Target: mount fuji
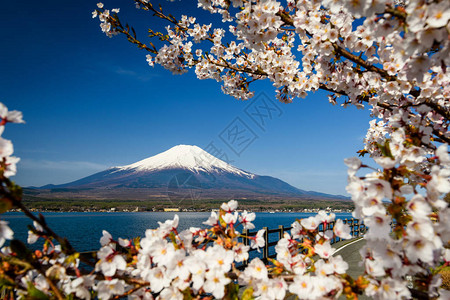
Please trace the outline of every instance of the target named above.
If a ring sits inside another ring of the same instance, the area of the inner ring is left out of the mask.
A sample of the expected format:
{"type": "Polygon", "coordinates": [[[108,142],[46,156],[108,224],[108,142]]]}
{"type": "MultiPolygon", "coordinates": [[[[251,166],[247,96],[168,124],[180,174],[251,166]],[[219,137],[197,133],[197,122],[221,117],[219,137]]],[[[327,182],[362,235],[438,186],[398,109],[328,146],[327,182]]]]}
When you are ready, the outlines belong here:
{"type": "Polygon", "coordinates": [[[326,194],[298,189],[279,179],[268,176],[260,176],[233,166],[215,157],[197,146],[185,145],[178,145],[164,152],[129,165],[113,167],[87,177],[69,183],[58,185],[47,185],[37,189],[43,194],[59,196],[63,193],[72,197],[97,198],[105,198],[138,199],[182,197],[188,194],[199,199],[229,199],[233,198],[240,199],[276,199],[281,198],[328,199],[343,200],[347,197],[326,194]]]}

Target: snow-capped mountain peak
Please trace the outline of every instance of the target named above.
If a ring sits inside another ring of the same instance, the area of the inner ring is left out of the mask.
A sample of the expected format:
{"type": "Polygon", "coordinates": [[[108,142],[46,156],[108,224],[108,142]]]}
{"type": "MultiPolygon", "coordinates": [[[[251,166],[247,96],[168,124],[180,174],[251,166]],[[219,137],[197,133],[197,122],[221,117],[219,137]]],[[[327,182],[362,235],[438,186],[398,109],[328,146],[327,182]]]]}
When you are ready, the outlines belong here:
{"type": "Polygon", "coordinates": [[[147,171],[155,171],[167,169],[185,169],[195,172],[220,173],[224,172],[252,178],[256,175],[237,168],[217,158],[195,145],[177,145],[164,152],[129,165],[117,167],[117,171],[124,170],[147,171]]]}
{"type": "Polygon", "coordinates": [[[203,199],[225,199],[234,198],[257,199],[286,199],[286,197],[308,199],[336,199],[336,196],[300,190],[279,179],[268,176],[257,175],[237,168],[217,158],[196,146],[178,145],[164,152],[129,165],[111,168],[65,184],[44,186],[38,189],[46,198],[59,197],[69,198],[73,196],[65,196],[67,192],[73,195],[95,199],[140,199],[147,200],[152,198],[157,199],[164,203],[164,199],[185,199],[199,196],[203,199]]]}

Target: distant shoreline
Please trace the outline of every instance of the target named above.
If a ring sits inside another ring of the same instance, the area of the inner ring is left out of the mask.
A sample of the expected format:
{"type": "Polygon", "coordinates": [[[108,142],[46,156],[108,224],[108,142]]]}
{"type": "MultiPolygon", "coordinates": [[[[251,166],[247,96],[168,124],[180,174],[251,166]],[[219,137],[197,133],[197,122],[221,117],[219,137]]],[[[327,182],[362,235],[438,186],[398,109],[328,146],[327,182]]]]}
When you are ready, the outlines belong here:
{"type": "MultiPolygon", "coordinates": [[[[99,212],[104,213],[128,213],[151,212],[165,212],[169,213],[178,212],[210,212],[215,210],[207,209],[187,209],[153,210],[131,210],[126,209],[122,210],[118,209],[113,210],[99,209],[71,209],[67,210],[43,209],[30,208],[29,210],[32,212],[42,213],[51,212],[59,213],[72,212],[97,213],[99,212]]],[[[245,209],[245,210],[253,212],[278,213],[316,213],[320,210],[325,210],[331,213],[350,213],[353,211],[349,209],[343,210],[323,209],[317,208],[319,209],[308,210],[310,209],[290,210],[284,209],[280,210],[256,209],[245,209]]],[[[19,209],[12,209],[7,212],[16,212],[20,213],[22,211],[19,209]]],[[[241,209],[237,211],[245,211],[241,209]]]]}
{"type": "MultiPolygon", "coordinates": [[[[32,211],[47,212],[115,212],[152,211],[165,211],[208,212],[219,209],[222,203],[229,201],[230,199],[160,199],[137,200],[109,199],[73,199],[69,198],[65,199],[45,199],[37,197],[32,197],[25,195],[23,201],[26,207],[32,211]]],[[[336,212],[350,212],[354,210],[354,205],[352,201],[335,200],[327,199],[236,199],[239,204],[238,209],[256,212],[305,212],[309,213],[324,210],[336,212]]]]}

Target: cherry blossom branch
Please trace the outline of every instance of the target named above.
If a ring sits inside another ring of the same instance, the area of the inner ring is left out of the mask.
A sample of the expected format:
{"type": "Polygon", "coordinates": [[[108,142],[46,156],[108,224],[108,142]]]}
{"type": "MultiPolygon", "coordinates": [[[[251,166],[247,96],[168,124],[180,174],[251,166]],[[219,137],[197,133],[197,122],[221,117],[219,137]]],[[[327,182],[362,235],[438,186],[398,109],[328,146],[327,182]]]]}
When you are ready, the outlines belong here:
{"type": "MultiPolygon", "coordinates": [[[[450,120],[450,110],[448,109],[446,109],[438,104],[429,100],[430,99],[426,99],[422,104],[424,104],[434,110],[442,116],[447,120],[450,120]]],[[[450,99],[446,99],[446,101],[450,101],[450,99]]],[[[448,140],[447,143],[449,143],[448,140]]]]}
{"type": "MultiPolygon", "coordinates": [[[[387,71],[381,69],[367,62],[361,58],[351,53],[336,43],[334,41],[332,44],[337,54],[342,56],[359,65],[367,70],[378,73],[384,78],[389,81],[395,81],[396,77],[388,74],[387,71]]],[[[281,11],[276,14],[288,25],[294,26],[294,22],[290,15],[285,11],[281,11]]],[[[308,32],[306,33],[313,38],[314,35],[308,32]]]]}
{"type": "Polygon", "coordinates": [[[336,43],[332,43],[333,46],[337,54],[342,56],[363,67],[367,70],[378,73],[379,74],[384,78],[389,81],[396,81],[396,77],[388,74],[387,71],[381,69],[369,63],[368,63],[360,57],[353,54],[348,51],[340,46],[336,43]]]}
{"type": "MultiPolygon", "coordinates": [[[[336,43],[332,43],[337,55],[342,56],[371,72],[376,72],[389,81],[395,81],[396,77],[388,74],[387,71],[381,69],[367,62],[359,56],[354,55],[336,43]]],[[[114,24],[116,25],[117,31],[126,35],[128,40],[136,45],[140,48],[144,49],[156,55],[158,52],[152,43],[152,49],[138,40],[133,30],[134,35],[131,34],[129,28],[125,29],[120,23],[120,22],[116,15],[116,19],[112,18],[114,24]]],[[[268,76],[268,74],[258,67],[256,71],[246,67],[241,68],[233,66],[225,60],[221,60],[225,63],[221,63],[217,60],[212,60],[208,58],[209,62],[219,67],[222,67],[239,72],[261,76],[268,76]]],[[[174,16],[163,14],[161,6],[159,11],[155,9],[150,2],[144,2],[137,0],[135,2],[142,4],[144,9],[152,11],[158,17],[166,20],[173,24],[182,31],[185,32],[189,29],[180,25],[174,16]]],[[[448,120],[450,117],[450,111],[435,103],[429,100],[422,102],[443,116],[448,120]]],[[[292,18],[286,11],[282,10],[277,13],[286,25],[294,26],[292,18]]],[[[387,8],[387,12],[399,18],[404,18],[405,16],[404,12],[393,8],[387,8]]],[[[444,136],[444,134],[433,128],[433,133],[440,138],[439,139],[448,143],[450,139],[444,136]]],[[[204,39],[209,41],[214,43],[213,38],[210,36],[204,39]]],[[[411,94],[418,95],[420,91],[411,90],[411,94]]],[[[193,65],[199,63],[199,60],[192,60],[193,65]]],[[[325,85],[321,85],[320,89],[324,89],[325,85]]],[[[248,64],[250,62],[245,58],[248,64]]],[[[312,36],[309,32],[308,35],[312,36]]]]}
{"type": "Polygon", "coordinates": [[[46,275],[45,271],[43,271],[41,266],[39,263],[33,262],[29,262],[32,263],[34,268],[43,276],[53,292],[58,300],[64,300],[65,298],[62,294],[60,290],[59,290],[51,279],[46,275]]]}
{"type": "MultiPolygon", "coordinates": [[[[450,138],[446,137],[444,133],[437,130],[437,129],[433,128],[432,131],[435,136],[439,139],[438,141],[450,144],[450,138]]],[[[324,84],[320,84],[319,87],[324,90],[330,92],[340,95],[349,97],[347,93],[341,90],[336,90],[331,88],[324,84]]],[[[450,119],[450,115],[448,117],[445,115],[450,114],[450,111],[445,113],[445,112],[444,108],[440,107],[439,105],[435,104],[430,101],[428,101],[430,106],[432,105],[437,109],[439,109],[438,113],[442,113],[439,111],[442,110],[443,115],[447,120],[450,119]]],[[[385,103],[377,103],[376,105],[384,109],[391,111],[395,108],[385,103]]],[[[370,99],[370,97],[366,96],[358,96],[358,100],[368,103],[370,99]]],[[[410,104],[406,107],[411,107],[415,105],[410,104]]],[[[416,105],[418,106],[424,103],[420,103],[416,105]]],[[[400,108],[407,108],[405,107],[397,107],[400,108]]],[[[424,145],[427,146],[429,145],[424,145]]]]}
{"type": "Polygon", "coordinates": [[[130,28],[127,24],[126,28],[123,27],[117,15],[113,17],[110,17],[110,20],[116,31],[123,34],[127,37],[128,41],[138,46],[138,48],[146,50],[151,53],[155,54],[159,53],[158,52],[153,44],[151,43],[149,44],[153,47],[151,48],[149,47],[145,44],[138,40],[135,32],[133,28],[132,27],[130,28]],[[130,29],[133,33],[133,36],[130,32],[130,29]]]}
{"type": "MultiPolygon", "coordinates": [[[[6,189],[2,186],[1,192],[4,198],[9,199],[13,205],[21,210],[27,217],[41,225],[46,235],[50,236],[56,239],[61,246],[62,250],[65,254],[70,255],[77,253],[77,252],[66,238],[62,238],[51,229],[47,224],[44,217],[40,214],[38,219],[23,203],[20,198],[16,196],[5,190],[6,189]]],[[[91,260],[85,259],[81,256],[80,258],[83,262],[91,266],[95,265],[91,260]]],[[[7,178],[3,178],[3,180],[9,188],[14,184],[7,178]]]]}

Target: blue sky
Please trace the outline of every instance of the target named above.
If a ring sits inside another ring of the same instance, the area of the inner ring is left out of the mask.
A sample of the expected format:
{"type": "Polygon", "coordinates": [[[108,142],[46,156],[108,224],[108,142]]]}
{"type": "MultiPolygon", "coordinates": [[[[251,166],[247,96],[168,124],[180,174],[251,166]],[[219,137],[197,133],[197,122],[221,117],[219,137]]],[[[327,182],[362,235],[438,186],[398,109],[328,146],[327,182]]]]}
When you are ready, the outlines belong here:
{"type": "MultiPolygon", "coordinates": [[[[27,123],[23,125],[12,124],[5,130],[4,137],[12,140],[15,146],[15,155],[21,158],[17,175],[12,179],[24,186],[39,186],[50,183],[57,184],[72,181],[112,166],[128,164],[159,153],[179,144],[190,144],[205,148],[212,142],[227,155],[234,166],[259,174],[275,176],[301,189],[345,195],[346,169],[342,159],[356,155],[356,151],[362,148],[362,142],[369,120],[369,112],[350,108],[346,109],[329,104],[324,93],[319,92],[289,104],[276,103],[279,111],[260,128],[245,111],[255,107],[248,101],[238,101],[222,93],[219,84],[211,80],[197,80],[193,71],[178,77],[159,67],[151,68],[145,62],[145,53],[126,41],[123,37],[108,38],[100,30],[98,20],[91,18],[91,12],[96,6],[96,1],[25,1],[18,5],[12,1],[3,1],[0,5],[0,38],[2,42],[0,71],[0,100],[11,109],[21,110],[27,123]],[[238,117],[256,137],[238,156],[221,138],[220,134],[230,128],[238,117]]],[[[107,8],[121,7],[121,19],[135,26],[144,41],[146,27],[163,25],[149,14],[136,9],[131,1],[104,1],[107,8]]],[[[163,2],[178,17],[180,13],[197,14],[198,10],[191,7],[193,1],[163,2]]],[[[268,81],[254,84],[255,93],[274,103],[274,87],[268,81]]],[[[208,17],[207,13],[200,11],[200,17],[208,17]]]]}

